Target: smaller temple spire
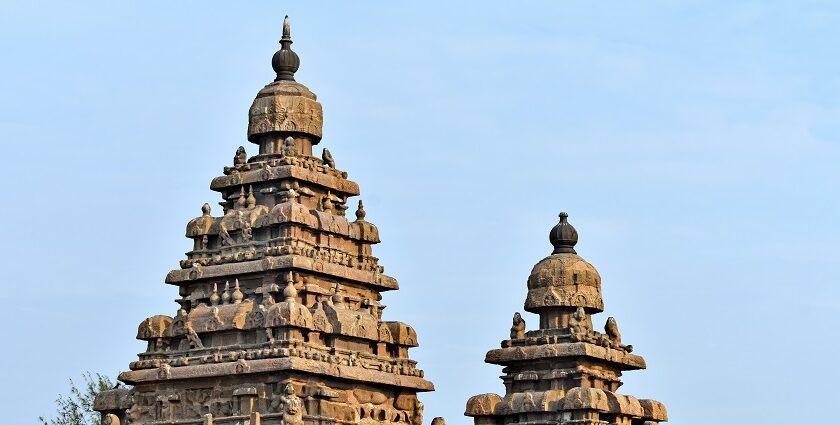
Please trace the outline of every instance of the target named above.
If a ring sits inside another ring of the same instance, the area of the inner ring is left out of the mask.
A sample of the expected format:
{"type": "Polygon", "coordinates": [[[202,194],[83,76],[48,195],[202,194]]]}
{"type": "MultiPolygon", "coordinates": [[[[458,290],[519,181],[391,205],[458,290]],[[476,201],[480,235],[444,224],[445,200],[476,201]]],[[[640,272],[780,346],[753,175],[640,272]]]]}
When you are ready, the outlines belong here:
{"type": "Polygon", "coordinates": [[[567,253],[576,254],[574,247],[578,241],[578,235],[576,230],[567,220],[569,215],[565,212],[559,214],[560,222],[551,229],[549,237],[550,241],[554,247],[552,254],[567,253]]]}
{"type": "Polygon", "coordinates": [[[275,81],[279,81],[283,80],[290,81],[295,81],[294,74],[298,69],[300,64],[300,60],[297,54],[291,50],[292,39],[290,33],[290,24],[288,15],[284,17],[283,28],[283,34],[280,41],[281,49],[276,52],[272,59],[272,67],[277,75],[275,81]]]}

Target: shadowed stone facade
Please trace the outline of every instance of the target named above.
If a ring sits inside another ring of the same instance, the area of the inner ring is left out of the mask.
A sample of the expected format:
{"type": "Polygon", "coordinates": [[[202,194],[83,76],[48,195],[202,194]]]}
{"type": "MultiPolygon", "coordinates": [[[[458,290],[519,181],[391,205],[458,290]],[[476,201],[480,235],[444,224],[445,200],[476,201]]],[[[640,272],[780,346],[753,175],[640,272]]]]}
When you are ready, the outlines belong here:
{"type": "Polygon", "coordinates": [[[560,222],[550,231],[550,241],[554,247],[553,253],[535,265],[528,279],[525,310],[540,315],[539,329],[527,331],[525,322],[519,313],[515,313],[509,339],[502,341],[501,348],[488,351],[485,362],[503,366],[504,397],[492,393],[477,395],[468,400],[465,414],[474,418],[475,425],[529,424],[623,425],[652,425],[668,419],[664,405],[654,400],[641,400],[616,393],[621,384],[622,371],[644,369],[647,365],[642,357],[632,354],[633,346],[623,344],[615,318],[608,317],[603,332],[594,331],[592,316],[604,310],[601,289],[601,279],[597,270],[577,254],[574,248],[578,240],[577,230],[567,221],[567,214],[560,213],[560,222]]]}
{"type": "Polygon", "coordinates": [[[368,221],[361,200],[352,220],[345,217],[350,198],[359,194],[359,185],[349,180],[326,148],[319,159],[312,154],[322,135],[322,108],[314,93],[293,79],[301,61],[292,49],[288,19],[284,23],[281,48],[271,60],[278,78],[258,92],[249,113],[248,140],[259,146],[259,154],[249,157],[242,146],[222,175],[212,180],[211,189],[221,194],[221,216],[214,216],[208,203],[201,208],[201,215],[187,223],[186,234],[193,244],[179,268],[168,273],[165,282],[178,287],[180,309],[172,316],[156,315],[141,321],[136,336],[148,346],[118,379],[133,388],[117,388],[103,393],[94,401],[106,424],[271,424],[298,425],[364,423],[421,425],[424,409],[416,393],[434,390],[407,352],[418,344],[416,332],[406,323],[382,320],[381,292],[398,289],[397,280],[385,274],[371,248],[380,241],[377,227],[368,221]]]}

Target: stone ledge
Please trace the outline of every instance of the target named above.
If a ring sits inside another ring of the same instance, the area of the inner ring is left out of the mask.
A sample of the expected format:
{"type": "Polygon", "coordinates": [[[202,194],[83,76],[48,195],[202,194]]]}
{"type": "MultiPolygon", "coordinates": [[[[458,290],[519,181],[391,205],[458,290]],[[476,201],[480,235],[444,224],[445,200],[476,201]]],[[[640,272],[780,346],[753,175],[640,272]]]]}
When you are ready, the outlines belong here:
{"type": "Polygon", "coordinates": [[[361,270],[298,255],[272,256],[259,260],[241,262],[173,270],[168,273],[165,279],[166,283],[178,285],[179,283],[237,275],[275,270],[296,269],[316,272],[373,286],[380,291],[395,290],[399,288],[398,282],[392,277],[370,271],[361,270]]]}
{"type": "Polygon", "coordinates": [[[147,370],[139,370],[123,372],[119,376],[119,380],[128,384],[133,385],[144,383],[234,375],[262,373],[282,371],[292,371],[324,375],[354,381],[360,381],[412,389],[418,391],[434,391],[434,385],[430,382],[418,377],[396,375],[389,373],[364,369],[352,366],[329,364],[301,358],[274,358],[214,364],[191,365],[147,370]]]}
{"type": "Polygon", "coordinates": [[[646,363],[642,357],[617,350],[583,342],[576,343],[564,343],[494,349],[488,352],[485,358],[486,363],[505,365],[516,362],[543,359],[571,357],[587,357],[602,360],[617,365],[620,370],[634,370],[646,368],[646,363]]]}

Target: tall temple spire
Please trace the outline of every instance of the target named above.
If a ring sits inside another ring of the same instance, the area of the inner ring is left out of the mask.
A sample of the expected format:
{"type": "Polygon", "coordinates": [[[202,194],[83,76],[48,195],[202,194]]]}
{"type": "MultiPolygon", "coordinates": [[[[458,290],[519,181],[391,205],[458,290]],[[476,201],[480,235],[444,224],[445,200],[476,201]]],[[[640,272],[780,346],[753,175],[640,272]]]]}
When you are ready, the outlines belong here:
{"type": "Polygon", "coordinates": [[[287,15],[284,19],[283,24],[282,37],[280,41],[281,47],[272,57],[272,66],[277,75],[275,81],[287,80],[290,81],[295,81],[294,74],[298,69],[300,65],[300,60],[298,56],[291,48],[292,43],[289,17],[287,15]]]}
{"type": "Polygon", "coordinates": [[[488,351],[485,362],[503,366],[504,396],[489,393],[471,397],[467,403],[465,414],[474,418],[475,425],[554,424],[597,425],[619,424],[624,425],[653,425],[668,418],[664,405],[654,400],[641,400],[631,396],[618,394],[623,371],[642,369],[646,367],[643,357],[632,354],[633,346],[623,344],[616,320],[611,317],[607,319],[603,333],[594,330],[592,316],[604,310],[601,292],[601,279],[598,271],[574,251],[579,236],[565,213],[560,213],[560,222],[551,229],[549,238],[554,248],[553,253],[534,265],[527,283],[527,294],[524,306],[526,311],[539,315],[539,327],[527,332],[525,321],[519,313],[515,313],[509,339],[502,341],[501,348],[488,351]]]}
{"type": "Polygon", "coordinates": [[[174,317],[159,315],[142,321],[136,337],[147,342],[147,348],[118,379],[134,386],[102,392],[94,406],[109,423],[173,425],[177,424],[326,425],[364,423],[422,425],[423,405],[416,395],[435,389],[409,355],[409,349],[418,345],[416,331],[403,322],[381,320],[383,292],[398,289],[397,279],[386,275],[371,247],[380,241],[377,226],[362,218],[351,222],[345,215],[350,198],[360,195],[360,187],[335,165],[332,155],[314,156],[311,147],[322,140],[322,108],[315,94],[293,77],[300,60],[290,47],[292,41],[287,17],[280,48],[271,61],[278,78],[260,89],[249,111],[248,140],[259,145],[259,153],[251,157],[239,146],[230,165],[209,186],[221,196],[222,216],[213,217],[207,203],[185,229],[193,248],[164,281],[178,287],[180,308],[174,317]]]}

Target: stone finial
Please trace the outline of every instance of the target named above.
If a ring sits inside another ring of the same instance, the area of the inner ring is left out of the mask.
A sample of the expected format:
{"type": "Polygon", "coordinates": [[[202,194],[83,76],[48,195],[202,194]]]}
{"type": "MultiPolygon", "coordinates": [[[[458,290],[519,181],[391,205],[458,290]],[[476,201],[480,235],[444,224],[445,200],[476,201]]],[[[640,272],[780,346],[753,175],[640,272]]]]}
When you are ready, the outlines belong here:
{"type": "Polygon", "coordinates": [[[443,417],[436,417],[432,419],[431,425],[446,425],[445,421],[443,417]]]}
{"type": "Polygon", "coordinates": [[[209,217],[211,213],[211,207],[208,203],[204,203],[201,208],[203,218],[204,217],[209,217]]]}
{"type": "Polygon", "coordinates": [[[325,165],[330,167],[330,168],[334,169],[336,168],[335,161],[329,150],[326,148],[324,148],[322,154],[322,159],[325,165]]]}
{"type": "Polygon", "coordinates": [[[617,322],[614,317],[608,317],[607,321],[605,325],[605,332],[611,342],[618,345],[621,345],[621,335],[618,328],[617,322]]]}
{"type": "Polygon", "coordinates": [[[290,33],[290,26],[289,17],[285,16],[283,24],[283,33],[280,41],[281,47],[272,57],[272,67],[277,75],[275,81],[295,81],[294,74],[299,68],[300,64],[300,60],[297,54],[291,50],[292,39],[290,33]]]}
{"type": "Polygon", "coordinates": [[[221,296],[221,303],[224,304],[228,304],[230,301],[231,296],[229,291],[230,289],[229,281],[225,282],[224,290],[221,296]]]}
{"type": "Polygon", "coordinates": [[[215,306],[219,303],[220,299],[220,297],[218,291],[218,284],[214,282],[213,285],[213,290],[211,295],[209,298],[210,303],[215,306]]]}
{"type": "Polygon", "coordinates": [[[243,165],[247,162],[247,155],[244,146],[239,146],[235,154],[233,164],[234,162],[234,166],[243,165]]]}
{"type": "Polygon", "coordinates": [[[510,339],[521,339],[525,337],[526,324],[520,313],[516,312],[513,317],[511,330],[510,331],[510,339]]]}
{"type": "Polygon", "coordinates": [[[355,213],[356,216],[358,221],[362,221],[364,220],[366,215],[366,211],[364,210],[364,206],[362,200],[359,200],[357,209],[355,213]]]}
{"type": "Polygon", "coordinates": [[[289,302],[293,302],[297,295],[297,291],[293,283],[293,277],[292,272],[289,272],[286,281],[286,285],[282,292],[283,298],[284,296],[285,301],[289,302]]]}
{"type": "Polygon", "coordinates": [[[240,208],[245,208],[246,204],[247,204],[245,191],[244,190],[244,185],[240,187],[240,193],[239,197],[237,201],[237,206],[240,208]]]}
{"type": "Polygon", "coordinates": [[[253,187],[254,186],[250,185],[247,200],[247,204],[248,208],[254,208],[256,205],[256,199],[253,192],[253,187]]]}
{"type": "Polygon", "coordinates": [[[568,215],[565,211],[559,214],[560,222],[551,229],[549,237],[550,241],[554,247],[552,254],[567,253],[576,254],[574,247],[578,241],[578,235],[576,229],[567,221],[568,215]]]}
{"type": "Polygon", "coordinates": [[[343,303],[344,299],[342,295],[340,294],[339,287],[338,283],[335,283],[333,287],[333,294],[331,298],[331,299],[334,305],[339,305],[343,303]]]}
{"type": "Polygon", "coordinates": [[[244,298],[244,295],[240,288],[240,284],[238,278],[235,281],[234,290],[231,296],[231,301],[232,299],[233,303],[238,304],[242,302],[244,298]]]}

